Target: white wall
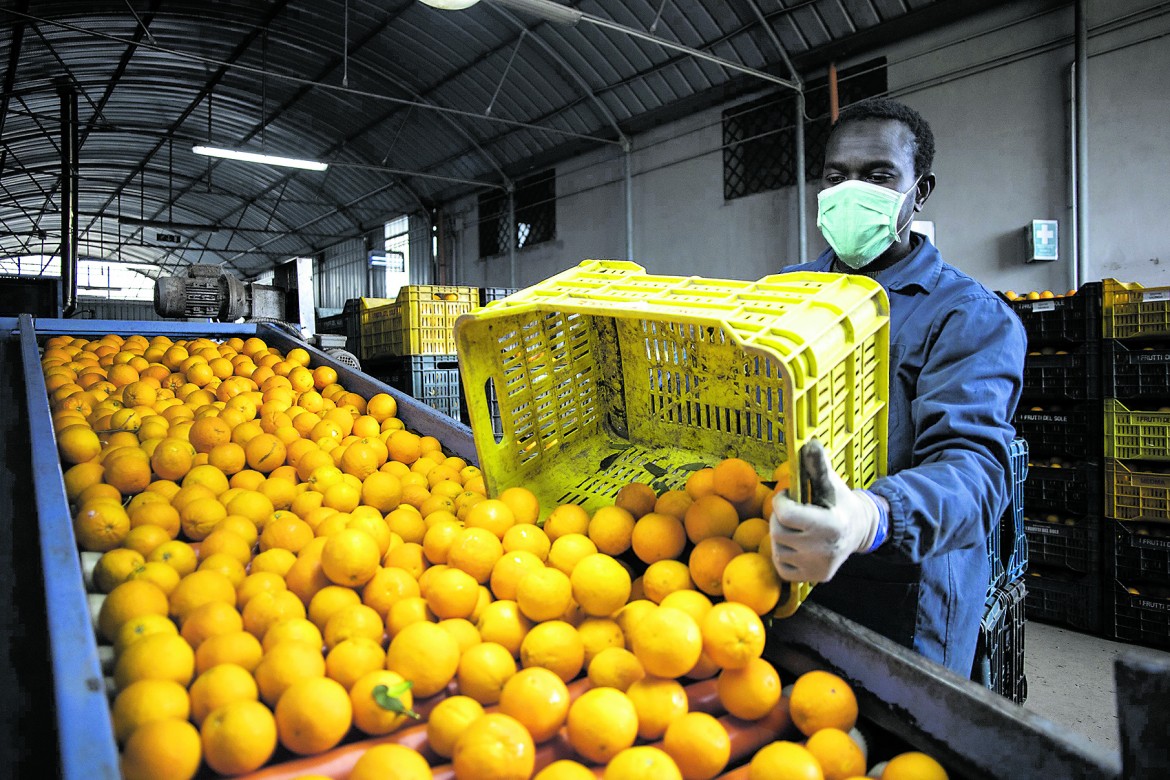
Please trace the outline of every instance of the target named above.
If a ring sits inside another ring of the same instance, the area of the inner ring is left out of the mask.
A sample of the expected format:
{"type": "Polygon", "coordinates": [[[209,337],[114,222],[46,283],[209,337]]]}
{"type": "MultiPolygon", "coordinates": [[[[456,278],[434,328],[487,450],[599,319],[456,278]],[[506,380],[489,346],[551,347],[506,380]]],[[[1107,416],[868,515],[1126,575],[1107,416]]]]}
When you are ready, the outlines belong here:
{"type": "MultiPolygon", "coordinates": [[[[935,169],[940,184],[920,218],[934,221],[938,243],[947,259],[995,289],[1066,290],[1073,281],[1069,146],[1069,67],[1073,59],[1073,16],[1069,3],[1028,0],[878,50],[859,53],[857,60],[886,56],[890,93],[921,111],[933,125],[938,141],[935,169]],[[1060,219],[1061,261],[1029,265],[1022,262],[1022,228],[1034,218],[1060,219]]],[[[1108,276],[1149,285],[1170,283],[1170,221],[1164,216],[1170,201],[1170,153],[1165,128],[1170,126],[1170,42],[1170,12],[1136,0],[1090,3],[1089,115],[1090,263],[1086,280],[1108,276]]],[[[729,201],[723,200],[721,115],[724,105],[633,138],[634,258],[653,273],[756,278],[798,260],[793,187],[729,201]]],[[[526,286],[588,258],[622,258],[627,254],[622,154],[615,146],[558,165],[557,239],[516,253],[515,285],[526,286]]],[[[449,212],[461,227],[456,243],[455,283],[488,286],[513,286],[508,256],[479,259],[475,198],[452,203],[449,212]]],[[[810,186],[807,219],[810,257],[824,246],[815,224],[815,187],[810,186]]]]}

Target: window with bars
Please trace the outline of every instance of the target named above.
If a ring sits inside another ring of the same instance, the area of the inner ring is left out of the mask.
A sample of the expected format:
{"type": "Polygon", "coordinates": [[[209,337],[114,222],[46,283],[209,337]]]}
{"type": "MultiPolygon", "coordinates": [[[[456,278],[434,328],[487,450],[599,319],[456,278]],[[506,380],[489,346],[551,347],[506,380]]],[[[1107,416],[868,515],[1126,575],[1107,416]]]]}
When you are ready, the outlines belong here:
{"type": "Polygon", "coordinates": [[[508,198],[505,193],[492,193],[479,196],[479,235],[480,257],[489,257],[506,253],[510,245],[518,249],[555,239],[556,230],[556,212],[555,171],[549,170],[518,181],[514,192],[515,215],[515,234],[509,237],[508,198]]]}
{"type": "MultiPolygon", "coordinates": [[[[723,111],[724,199],[729,200],[796,184],[795,124],[794,119],[796,99],[792,93],[783,92],[723,111]]],[[[805,99],[805,176],[807,181],[818,180],[821,175],[830,126],[827,80],[806,82],[805,99]]],[[[886,94],[887,86],[885,58],[878,58],[838,72],[838,97],[842,107],[869,97],[886,94]]]]}

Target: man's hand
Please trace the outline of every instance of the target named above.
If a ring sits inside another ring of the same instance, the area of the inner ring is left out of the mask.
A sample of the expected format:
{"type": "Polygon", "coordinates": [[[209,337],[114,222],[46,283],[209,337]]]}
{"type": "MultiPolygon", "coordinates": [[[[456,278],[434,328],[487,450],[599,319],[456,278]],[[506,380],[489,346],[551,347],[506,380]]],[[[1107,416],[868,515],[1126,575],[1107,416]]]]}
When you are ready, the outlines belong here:
{"type": "Polygon", "coordinates": [[[803,447],[800,454],[804,474],[810,485],[810,504],[798,504],[779,492],[774,499],[770,523],[773,562],[781,578],[790,581],[822,582],[830,580],[848,557],[855,552],[869,552],[881,544],[889,533],[887,511],[878,504],[880,500],[867,491],[850,489],[833,470],[822,446],[815,438],[803,447]]]}

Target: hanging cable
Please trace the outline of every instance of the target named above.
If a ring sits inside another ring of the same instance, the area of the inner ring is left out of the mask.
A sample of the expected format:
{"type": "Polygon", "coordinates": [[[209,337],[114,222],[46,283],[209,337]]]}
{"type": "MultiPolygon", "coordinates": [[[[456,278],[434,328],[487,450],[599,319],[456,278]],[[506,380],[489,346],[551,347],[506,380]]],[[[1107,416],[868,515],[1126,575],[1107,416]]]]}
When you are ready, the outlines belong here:
{"type": "Polygon", "coordinates": [[[343,66],[342,87],[348,87],[348,23],[349,19],[348,6],[348,0],[345,0],[343,15],[343,66]]]}
{"type": "Polygon", "coordinates": [[[516,45],[507,63],[496,88],[489,103],[484,112],[485,115],[490,115],[492,111],[494,104],[505,82],[514,61],[520,49],[522,43],[528,31],[527,29],[523,29],[517,39],[516,45]]]}

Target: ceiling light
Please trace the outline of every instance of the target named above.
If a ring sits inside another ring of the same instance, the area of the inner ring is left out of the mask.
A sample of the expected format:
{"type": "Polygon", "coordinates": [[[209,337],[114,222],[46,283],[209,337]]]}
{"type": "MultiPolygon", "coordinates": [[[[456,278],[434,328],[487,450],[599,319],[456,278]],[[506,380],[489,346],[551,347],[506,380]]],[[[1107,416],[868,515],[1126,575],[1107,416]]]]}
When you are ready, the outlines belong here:
{"type": "Polygon", "coordinates": [[[437,9],[446,11],[463,10],[479,2],[479,0],[421,0],[424,4],[437,9]]]}
{"type": "Polygon", "coordinates": [[[193,153],[202,155],[255,163],[317,171],[325,171],[329,166],[325,163],[302,159],[283,157],[215,147],[197,145],[192,147],[193,153]]]}

